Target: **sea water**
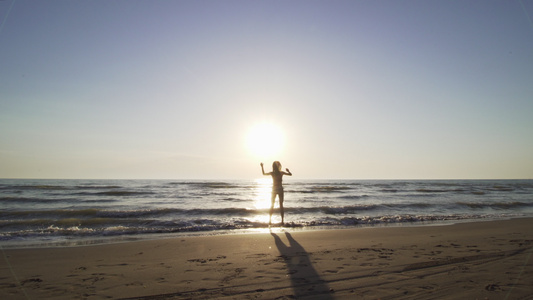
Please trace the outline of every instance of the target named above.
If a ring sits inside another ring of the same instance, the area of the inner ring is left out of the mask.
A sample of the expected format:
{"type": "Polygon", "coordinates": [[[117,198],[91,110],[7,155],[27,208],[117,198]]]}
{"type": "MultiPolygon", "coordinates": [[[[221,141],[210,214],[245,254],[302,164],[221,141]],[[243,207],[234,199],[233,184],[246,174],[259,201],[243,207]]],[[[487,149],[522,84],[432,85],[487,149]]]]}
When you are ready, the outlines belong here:
{"type": "MultiPolygon", "coordinates": [[[[223,232],[263,230],[268,228],[272,180],[266,177],[256,180],[233,180],[215,181],[193,180],[46,180],[0,179],[0,247],[71,245],[115,241],[185,234],[214,234],[223,232]]],[[[523,217],[533,216],[533,180],[295,180],[289,178],[284,181],[285,193],[285,227],[302,229],[392,225],[413,225],[523,217]]],[[[274,226],[279,226],[280,221],[278,199],[272,222],[274,226]]]]}

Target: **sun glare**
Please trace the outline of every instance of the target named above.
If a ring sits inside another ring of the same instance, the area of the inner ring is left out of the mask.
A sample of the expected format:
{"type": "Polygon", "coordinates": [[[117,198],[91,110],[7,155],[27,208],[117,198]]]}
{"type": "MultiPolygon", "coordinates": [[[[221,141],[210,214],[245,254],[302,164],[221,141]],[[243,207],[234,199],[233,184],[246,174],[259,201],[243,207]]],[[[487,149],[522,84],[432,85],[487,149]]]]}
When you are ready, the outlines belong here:
{"type": "Polygon", "coordinates": [[[247,147],[251,154],[259,158],[263,159],[272,158],[280,154],[283,149],[284,143],[284,136],[282,131],[276,126],[272,124],[268,123],[262,123],[256,125],[249,130],[246,140],[247,147]]]}

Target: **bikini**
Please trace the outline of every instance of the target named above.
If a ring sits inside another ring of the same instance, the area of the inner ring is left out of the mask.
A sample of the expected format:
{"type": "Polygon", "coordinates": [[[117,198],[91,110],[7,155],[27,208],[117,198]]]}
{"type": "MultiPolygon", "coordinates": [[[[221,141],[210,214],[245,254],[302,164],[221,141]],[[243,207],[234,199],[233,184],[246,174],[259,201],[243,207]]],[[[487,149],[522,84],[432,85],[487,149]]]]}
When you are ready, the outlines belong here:
{"type": "Polygon", "coordinates": [[[272,191],[273,194],[279,194],[283,193],[283,187],[281,186],[273,186],[272,191]]]}

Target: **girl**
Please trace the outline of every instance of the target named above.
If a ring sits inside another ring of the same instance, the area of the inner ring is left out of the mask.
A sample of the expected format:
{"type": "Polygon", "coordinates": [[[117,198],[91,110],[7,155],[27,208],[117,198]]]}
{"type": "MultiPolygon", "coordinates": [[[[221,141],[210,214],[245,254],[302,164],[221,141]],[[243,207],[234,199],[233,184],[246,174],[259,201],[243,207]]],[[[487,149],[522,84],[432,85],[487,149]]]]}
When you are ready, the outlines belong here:
{"type": "Polygon", "coordinates": [[[281,225],[284,225],[284,207],[283,209],[284,193],[282,183],[282,179],[283,175],[293,176],[287,167],[286,172],[282,171],[282,167],[280,161],[274,161],[272,165],[272,172],[265,173],[263,163],[260,163],[263,175],[271,175],[273,179],[273,184],[271,202],[270,214],[269,221],[269,225],[271,225],[271,220],[274,208],[274,204],[276,196],[278,195],[280,206],[281,221],[281,225]]]}

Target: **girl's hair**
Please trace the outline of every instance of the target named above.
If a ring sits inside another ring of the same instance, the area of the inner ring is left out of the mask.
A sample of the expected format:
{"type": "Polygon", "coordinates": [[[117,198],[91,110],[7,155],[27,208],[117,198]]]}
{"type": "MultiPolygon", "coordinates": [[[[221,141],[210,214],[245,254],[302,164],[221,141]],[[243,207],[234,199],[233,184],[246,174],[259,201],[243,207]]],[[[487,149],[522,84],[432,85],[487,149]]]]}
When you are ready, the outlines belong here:
{"type": "Polygon", "coordinates": [[[280,172],[282,168],[281,163],[278,161],[274,161],[272,165],[273,172],[280,172]]]}

